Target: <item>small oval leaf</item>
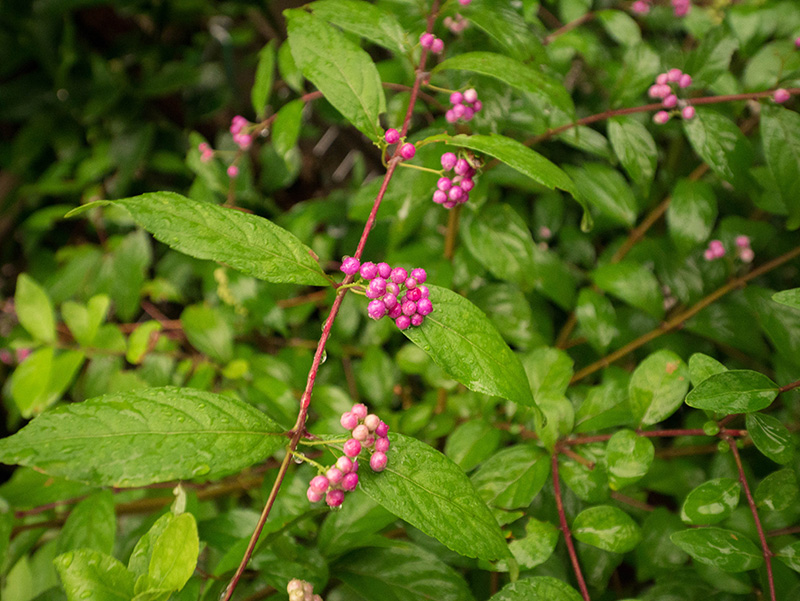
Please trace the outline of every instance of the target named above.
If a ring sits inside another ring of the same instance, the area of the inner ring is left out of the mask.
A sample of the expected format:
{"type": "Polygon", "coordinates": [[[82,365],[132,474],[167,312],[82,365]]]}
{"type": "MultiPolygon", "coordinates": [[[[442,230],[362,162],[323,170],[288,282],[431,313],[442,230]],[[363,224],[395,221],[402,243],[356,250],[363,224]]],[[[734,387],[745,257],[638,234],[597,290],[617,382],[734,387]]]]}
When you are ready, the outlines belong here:
{"type": "Polygon", "coordinates": [[[703,483],[695,488],[687,495],[681,510],[681,518],[686,524],[703,525],[708,525],[717,523],[728,517],[738,505],[741,489],[740,482],[731,478],[717,478],[703,483]]]}
{"type": "Polygon", "coordinates": [[[615,507],[608,505],[598,505],[587,509],[578,514],[572,524],[572,532],[577,540],[604,550],[619,553],[624,553],[634,549],[641,539],[641,532],[639,527],[627,513],[615,507]]]}
{"type": "Polygon", "coordinates": [[[755,569],[763,563],[763,557],[757,546],[741,533],[730,530],[712,527],[689,529],[672,534],[669,539],[696,560],[707,565],[711,565],[728,572],[739,572],[755,569]]]}
{"type": "Polygon", "coordinates": [[[749,413],[746,417],[746,428],[756,447],[763,454],[777,463],[784,465],[789,464],[794,456],[795,447],[794,442],[789,431],[779,420],[772,416],[759,413],[749,413]]]}
{"type": "Polygon", "coordinates": [[[507,584],[498,593],[491,597],[489,601],[582,601],[581,595],[573,588],[564,582],[555,578],[547,576],[538,576],[530,578],[523,579],[507,584]]]}
{"type": "Polygon", "coordinates": [[[610,488],[618,490],[639,480],[647,473],[654,458],[655,452],[652,441],[648,438],[638,435],[631,430],[624,429],[617,432],[608,441],[606,453],[606,461],[610,488]]]}
{"type": "Polygon", "coordinates": [[[778,387],[772,380],[760,373],[748,370],[731,370],[708,377],[689,393],[686,398],[686,404],[692,407],[728,414],[739,413],[748,413],[758,411],[769,406],[778,394],[778,387]]]}

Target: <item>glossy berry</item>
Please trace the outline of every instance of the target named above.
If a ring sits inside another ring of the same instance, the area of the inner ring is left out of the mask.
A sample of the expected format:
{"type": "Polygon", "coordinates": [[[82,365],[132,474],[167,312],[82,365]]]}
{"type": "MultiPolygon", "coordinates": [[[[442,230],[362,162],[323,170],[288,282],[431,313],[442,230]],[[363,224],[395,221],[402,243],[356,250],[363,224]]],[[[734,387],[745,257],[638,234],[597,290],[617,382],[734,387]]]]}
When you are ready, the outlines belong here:
{"type": "Polygon", "coordinates": [[[326,503],[331,507],[336,507],[341,506],[344,499],[344,491],[337,489],[329,491],[326,495],[326,503]]]}
{"type": "Polygon", "coordinates": [[[377,451],[372,454],[370,461],[370,466],[374,472],[380,472],[384,470],[386,466],[387,462],[387,455],[383,452],[377,451]]]}
{"type": "Polygon", "coordinates": [[[407,274],[406,270],[400,267],[396,267],[398,268],[393,269],[390,277],[392,282],[398,285],[403,284],[407,278],[407,274]]]}
{"type": "Polygon", "coordinates": [[[345,475],[353,471],[354,464],[352,460],[345,456],[342,456],[337,459],[335,466],[345,475]]]}
{"type": "Polygon", "coordinates": [[[318,502],[322,499],[324,493],[315,490],[311,488],[308,488],[306,494],[309,501],[313,503],[318,502]]]}
{"type": "Polygon", "coordinates": [[[433,41],[430,47],[431,52],[435,54],[440,54],[444,49],[444,44],[442,40],[436,37],[433,41]]]}
{"type": "Polygon", "coordinates": [[[419,301],[422,297],[422,293],[419,288],[415,288],[408,291],[405,297],[408,301],[419,301]]]}
{"type": "Polygon", "coordinates": [[[459,104],[464,100],[464,96],[462,93],[458,92],[453,92],[450,96],[449,100],[451,104],[455,105],[459,104]]]}
{"type": "Polygon", "coordinates": [[[397,143],[400,139],[400,134],[397,129],[391,128],[386,131],[384,138],[387,144],[393,144],[397,143]]]}
{"type": "Polygon", "coordinates": [[[456,155],[451,152],[445,152],[441,157],[441,161],[442,167],[446,170],[450,170],[454,168],[458,160],[456,155]]]}
{"type": "Polygon", "coordinates": [[[433,309],[432,303],[429,298],[424,298],[417,302],[417,308],[416,306],[417,311],[420,315],[425,316],[431,313],[433,309]]]}
{"type": "Polygon", "coordinates": [[[687,106],[683,108],[681,112],[683,119],[688,120],[692,119],[695,116],[696,112],[694,106],[687,106]]]}
{"type": "Polygon", "coordinates": [[[419,285],[425,282],[427,277],[426,271],[422,268],[416,268],[411,271],[411,277],[415,279],[419,285]]]}
{"type": "Polygon", "coordinates": [[[391,267],[388,263],[382,262],[377,264],[378,271],[378,275],[382,278],[386,279],[390,277],[391,271],[391,267]]]}
{"type": "Polygon", "coordinates": [[[361,450],[361,443],[357,440],[352,438],[344,443],[343,447],[343,451],[346,456],[350,458],[355,458],[360,454],[361,450]]]}
{"type": "Polygon", "coordinates": [[[366,406],[362,403],[357,403],[352,406],[351,411],[359,420],[363,420],[368,414],[368,410],[366,406]]]}
{"type": "Polygon", "coordinates": [[[326,476],[329,482],[333,484],[337,484],[340,483],[344,475],[343,472],[336,467],[332,467],[326,472],[326,476]]]}
{"type": "Polygon", "coordinates": [[[678,101],[677,95],[673,94],[669,94],[663,101],[663,105],[668,108],[673,108],[677,105],[678,101]]]}
{"type": "Polygon", "coordinates": [[[318,475],[310,480],[309,488],[319,493],[323,493],[328,490],[329,484],[329,480],[326,476],[318,475]]]}
{"type": "Polygon", "coordinates": [[[386,437],[388,433],[389,429],[388,425],[382,421],[381,421],[375,431],[375,434],[380,437],[386,437]]]}
{"type": "Polygon", "coordinates": [[[370,432],[366,425],[361,424],[355,427],[352,433],[353,439],[357,440],[363,443],[368,436],[370,432]]]}
{"type": "Polygon", "coordinates": [[[388,438],[384,437],[379,437],[375,443],[375,450],[379,452],[386,453],[390,446],[390,442],[388,438]]]}
{"type": "Polygon", "coordinates": [[[369,434],[361,446],[368,449],[373,447],[375,442],[375,437],[373,434],[369,434]]]}
{"type": "Polygon", "coordinates": [[[345,257],[340,268],[340,270],[347,275],[353,275],[358,272],[360,267],[360,262],[358,258],[352,257],[345,257]]]}
{"type": "Polygon", "coordinates": [[[778,88],[774,93],[773,98],[776,103],[783,103],[787,101],[792,95],[786,90],[782,88],[778,88]]]}
{"type": "Polygon", "coordinates": [[[423,33],[420,37],[420,45],[424,48],[430,49],[433,43],[436,38],[432,33],[423,33]]]}
{"type": "Polygon", "coordinates": [[[340,423],[344,429],[351,430],[357,426],[359,421],[357,416],[351,412],[346,412],[341,416],[340,423]]]}
{"type": "Polygon", "coordinates": [[[402,311],[403,315],[410,317],[417,312],[417,303],[410,301],[405,301],[402,305],[402,311]]]}
{"type": "Polygon", "coordinates": [[[394,294],[388,293],[383,296],[382,301],[386,307],[387,311],[391,311],[398,303],[397,298],[394,294]]]}
{"type": "Polygon", "coordinates": [[[235,165],[230,165],[227,169],[227,175],[232,179],[233,179],[237,177],[239,173],[239,168],[235,165]]]}
{"type": "Polygon", "coordinates": [[[387,312],[387,307],[384,301],[375,299],[370,302],[368,306],[368,313],[369,317],[375,320],[381,319],[387,312]]]}
{"type": "Polygon", "coordinates": [[[378,269],[374,263],[370,262],[365,262],[367,263],[362,264],[359,271],[361,277],[368,280],[372,280],[377,275],[378,269]]]}
{"type": "Polygon", "coordinates": [[[433,197],[433,201],[438,204],[442,204],[447,201],[448,197],[447,198],[447,193],[439,189],[434,192],[433,197]]]}
{"type": "Polygon", "coordinates": [[[407,329],[411,325],[411,321],[409,317],[405,315],[401,315],[395,319],[395,323],[399,330],[403,330],[407,329]]]}
{"type": "Polygon", "coordinates": [[[387,283],[385,279],[379,277],[375,277],[370,283],[368,287],[372,290],[376,298],[383,296],[386,292],[387,287],[387,283]]]}
{"type": "Polygon", "coordinates": [[[417,285],[417,281],[416,279],[412,277],[408,277],[404,282],[405,286],[408,290],[413,290],[417,285]]]}
{"type": "Polygon", "coordinates": [[[378,426],[381,422],[380,418],[374,414],[368,414],[364,420],[364,424],[370,432],[374,432],[378,426]]]}
{"type": "Polygon", "coordinates": [[[744,235],[736,236],[735,242],[736,246],[740,248],[746,248],[750,247],[750,241],[749,237],[744,235]]]}
{"type": "Polygon", "coordinates": [[[359,479],[356,473],[351,472],[345,475],[341,483],[342,489],[349,492],[355,490],[358,484],[359,479]]]}
{"type": "Polygon", "coordinates": [[[388,313],[389,318],[394,319],[395,319],[402,315],[402,305],[399,301],[388,313]]]}
{"type": "Polygon", "coordinates": [[[678,82],[679,87],[681,88],[685,88],[689,87],[692,83],[692,78],[691,76],[687,74],[683,74],[680,78],[678,82]]]}
{"type": "Polygon", "coordinates": [[[463,97],[464,101],[471,104],[475,103],[478,99],[477,91],[473,87],[464,92],[463,97]]]}
{"type": "Polygon", "coordinates": [[[452,185],[451,179],[447,177],[441,177],[437,182],[437,189],[445,192],[449,190],[452,185]]]}
{"type": "Polygon", "coordinates": [[[400,154],[404,159],[408,160],[412,159],[415,155],[416,149],[414,145],[410,143],[406,143],[401,146],[400,150],[400,154]]]}
{"type": "Polygon", "coordinates": [[[415,313],[415,314],[411,316],[411,325],[414,326],[421,326],[424,320],[424,316],[420,315],[419,313],[415,313]]]}
{"type": "Polygon", "coordinates": [[[667,123],[670,117],[669,113],[665,111],[658,111],[653,117],[653,121],[658,124],[663,124],[667,123]]]}

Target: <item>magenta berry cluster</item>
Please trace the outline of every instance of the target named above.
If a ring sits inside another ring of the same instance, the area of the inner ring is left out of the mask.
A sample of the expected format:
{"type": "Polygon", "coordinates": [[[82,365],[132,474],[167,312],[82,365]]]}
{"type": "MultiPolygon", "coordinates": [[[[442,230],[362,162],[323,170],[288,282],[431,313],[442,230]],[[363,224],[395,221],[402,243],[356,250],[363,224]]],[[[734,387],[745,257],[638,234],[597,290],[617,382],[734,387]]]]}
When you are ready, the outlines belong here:
{"type": "MultiPolygon", "coordinates": [[[[670,0],[673,8],[673,14],[677,17],[683,17],[687,15],[691,7],[691,0],[670,0]]],[[[638,14],[648,14],[652,6],[652,0],[635,0],[631,6],[632,11],[638,14]]]]}
{"type": "Polygon", "coordinates": [[[423,33],[420,37],[420,45],[435,54],[439,54],[443,52],[444,48],[444,42],[431,33],[423,33]]]}
{"type": "Polygon", "coordinates": [[[437,189],[433,194],[433,201],[448,209],[467,202],[469,198],[469,192],[474,188],[474,177],[476,172],[466,159],[457,157],[453,152],[446,152],[441,157],[441,164],[446,173],[451,170],[456,174],[452,177],[442,176],[437,183],[437,189]]]}
{"type": "MultiPolygon", "coordinates": [[[[665,108],[669,109],[680,108],[681,117],[687,120],[694,118],[696,112],[694,107],[686,103],[686,101],[678,98],[677,91],[689,87],[692,83],[692,77],[679,69],[673,68],[657,76],[655,82],[648,90],[648,95],[654,99],[661,99],[665,108]]],[[[658,124],[664,124],[672,117],[668,111],[662,110],[654,114],[653,121],[658,124]]]]}
{"type": "Polygon", "coordinates": [[[344,257],[340,270],[347,275],[359,274],[363,279],[369,282],[365,289],[365,294],[370,300],[368,307],[368,314],[371,319],[378,320],[386,316],[394,320],[399,329],[404,330],[411,326],[421,326],[425,316],[433,312],[433,306],[429,296],[429,289],[424,284],[427,276],[423,268],[415,268],[410,273],[401,267],[392,267],[387,263],[383,262],[376,264],[372,262],[361,263],[356,257],[344,257]]]}
{"type": "Polygon", "coordinates": [[[243,132],[250,123],[244,117],[237,115],[233,117],[230,127],[230,132],[232,135],[234,141],[241,150],[245,151],[249,149],[252,143],[252,137],[248,134],[243,132]]]}
{"type": "Polygon", "coordinates": [[[298,579],[291,579],[287,586],[287,592],[289,596],[289,601],[322,601],[322,597],[318,594],[313,594],[313,586],[311,583],[298,579]]]}
{"type": "Polygon", "coordinates": [[[471,120],[476,113],[482,109],[482,103],[478,98],[477,91],[471,88],[462,93],[457,91],[452,93],[450,97],[451,108],[446,111],[445,116],[448,123],[454,123],[459,120],[467,122],[471,120]]]}
{"type": "MultiPolygon", "coordinates": [[[[749,237],[745,235],[740,235],[735,238],[735,242],[737,257],[744,263],[751,263],[754,258],[754,252],[751,247],[749,237]]],[[[712,261],[721,258],[727,254],[723,243],[719,240],[711,240],[708,246],[704,252],[704,257],[706,261],[712,261]]]]}
{"type": "Polygon", "coordinates": [[[389,427],[376,414],[369,414],[365,404],[355,403],[350,410],[342,414],[340,422],[343,427],[351,432],[351,438],[344,443],[343,449],[344,455],[338,458],[335,464],[326,470],[324,475],[320,474],[311,479],[307,492],[307,498],[312,502],[322,501],[323,495],[329,507],[339,507],[343,502],[346,492],[352,492],[357,487],[359,479],[358,474],[359,464],[358,459],[363,451],[370,452],[369,463],[371,469],[376,472],[383,471],[387,463],[387,455],[390,445],[388,436],[389,427]]]}
{"type": "Polygon", "coordinates": [[[726,252],[724,246],[721,241],[716,239],[710,241],[708,246],[704,252],[704,257],[706,261],[712,261],[720,258],[725,256],[726,252]]]}
{"type": "Polygon", "coordinates": [[[207,142],[203,142],[198,145],[198,149],[201,154],[200,160],[204,163],[207,163],[211,161],[214,155],[214,151],[207,142]]]}
{"type": "Polygon", "coordinates": [[[459,14],[456,14],[452,17],[448,16],[444,18],[443,23],[453,34],[459,34],[465,30],[469,25],[469,21],[459,14]]]}

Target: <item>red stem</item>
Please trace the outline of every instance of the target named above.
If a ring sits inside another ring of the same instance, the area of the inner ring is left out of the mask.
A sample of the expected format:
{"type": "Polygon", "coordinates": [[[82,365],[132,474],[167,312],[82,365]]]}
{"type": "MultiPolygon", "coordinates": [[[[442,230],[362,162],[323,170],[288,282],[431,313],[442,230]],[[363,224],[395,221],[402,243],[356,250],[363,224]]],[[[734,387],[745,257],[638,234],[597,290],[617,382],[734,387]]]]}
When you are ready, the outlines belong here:
{"type": "Polygon", "coordinates": [[[560,488],[558,458],[558,449],[556,449],[552,456],[552,475],[554,492],[561,530],[563,534],[570,558],[581,593],[584,601],[591,601],[587,586],[582,573],[566,517],[560,488]]]}

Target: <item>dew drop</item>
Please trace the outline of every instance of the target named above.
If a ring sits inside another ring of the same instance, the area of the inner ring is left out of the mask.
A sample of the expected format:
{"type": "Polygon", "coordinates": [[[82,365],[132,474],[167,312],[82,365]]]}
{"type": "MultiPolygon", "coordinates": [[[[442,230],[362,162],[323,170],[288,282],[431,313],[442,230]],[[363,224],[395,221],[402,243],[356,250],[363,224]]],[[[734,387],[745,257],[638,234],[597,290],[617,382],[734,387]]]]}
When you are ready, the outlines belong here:
{"type": "Polygon", "coordinates": [[[324,349],[321,358],[320,365],[324,364],[326,362],[327,358],[327,351],[325,350],[324,349]]]}

